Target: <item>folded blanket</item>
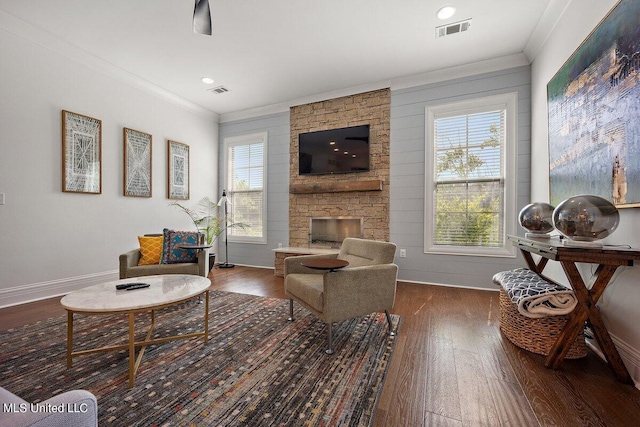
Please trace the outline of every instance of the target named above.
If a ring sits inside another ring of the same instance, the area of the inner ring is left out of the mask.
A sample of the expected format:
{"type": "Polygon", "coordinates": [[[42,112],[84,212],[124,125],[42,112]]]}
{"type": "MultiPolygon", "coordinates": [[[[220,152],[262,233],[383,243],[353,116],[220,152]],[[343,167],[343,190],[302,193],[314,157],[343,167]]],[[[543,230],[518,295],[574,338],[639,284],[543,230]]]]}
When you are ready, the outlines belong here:
{"type": "Polygon", "coordinates": [[[569,288],[549,282],[544,279],[534,272],[526,268],[520,268],[513,270],[500,272],[493,276],[493,283],[502,286],[521,314],[530,318],[540,318],[552,315],[562,315],[570,313],[576,306],[577,300],[573,291],[569,288]]]}

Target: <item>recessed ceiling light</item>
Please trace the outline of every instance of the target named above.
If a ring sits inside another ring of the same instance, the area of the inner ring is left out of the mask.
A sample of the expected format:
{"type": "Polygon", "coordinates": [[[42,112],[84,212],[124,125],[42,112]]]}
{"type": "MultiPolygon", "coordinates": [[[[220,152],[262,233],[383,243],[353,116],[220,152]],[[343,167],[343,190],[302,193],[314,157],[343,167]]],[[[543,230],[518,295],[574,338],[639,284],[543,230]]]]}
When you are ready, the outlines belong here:
{"type": "Polygon", "coordinates": [[[448,19],[454,15],[457,9],[453,6],[444,6],[437,11],[437,17],[442,20],[448,19]]]}
{"type": "Polygon", "coordinates": [[[204,83],[207,84],[212,84],[214,83],[214,79],[208,77],[204,77],[200,80],[204,83]]]}

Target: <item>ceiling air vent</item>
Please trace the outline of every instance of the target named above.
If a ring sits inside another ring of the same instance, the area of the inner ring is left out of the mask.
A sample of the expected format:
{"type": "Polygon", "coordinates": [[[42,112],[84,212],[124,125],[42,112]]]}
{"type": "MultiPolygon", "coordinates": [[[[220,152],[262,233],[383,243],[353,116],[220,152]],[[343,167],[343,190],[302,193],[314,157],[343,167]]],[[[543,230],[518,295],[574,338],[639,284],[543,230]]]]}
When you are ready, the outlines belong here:
{"type": "Polygon", "coordinates": [[[220,94],[225,93],[229,91],[230,90],[223,86],[219,86],[212,88],[206,90],[208,91],[216,94],[220,94]]]}
{"type": "Polygon", "coordinates": [[[439,38],[443,37],[462,32],[468,31],[471,25],[471,19],[462,21],[456,23],[450,24],[444,26],[436,27],[436,38],[439,38]]]}

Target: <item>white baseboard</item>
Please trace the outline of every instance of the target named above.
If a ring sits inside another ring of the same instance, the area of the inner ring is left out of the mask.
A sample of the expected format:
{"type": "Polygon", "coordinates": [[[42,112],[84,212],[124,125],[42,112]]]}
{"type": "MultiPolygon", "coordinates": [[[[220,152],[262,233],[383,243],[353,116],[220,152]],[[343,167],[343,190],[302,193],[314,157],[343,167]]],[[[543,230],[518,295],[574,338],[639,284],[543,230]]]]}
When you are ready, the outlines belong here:
{"type": "Polygon", "coordinates": [[[63,295],[75,290],[89,286],[119,279],[119,272],[117,270],[87,275],[60,279],[44,282],[24,285],[0,290],[0,308],[31,302],[63,295]]]}
{"type": "MultiPolygon", "coordinates": [[[[273,266],[264,266],[247,264],[235,263],[230,263],[237,266],[241,266],[254,268],[265,269],[275,270],[275,267],[273,266]]],[[[217,262],[216,264],[218,264],[217,262]]]]}
{"type": "MultiPolygon", "coordinates": [[[[640,389],[640,351],[634,348],[624,341],[612,334],[610,335],[618,351],[634,382],[636,388],[640,389]]],[[[493,291],[493,289],[482,288],[445,284],[414,281],[398,279],[399,282],[404,282],[418,284],[441,286],[489,291],[493,291]]],[[[586,343],[602,360],[606,362],[606,360],[595,339],[587,339],[586,343]]]]}
{"type": "Polygon", "coordinates": [[[428,285],[455,288],[476,290],[485,291],[495,292],[499,292],[500,287],[496,286],[493,288],[477,287],[464,285],[448,284],[432,282],[428,282],[411,280],[407,280],[399,278],[398,277],[397,282],[402,282],[414,284],[428,285]]]}
{"type": "MultiPolygon", "coordinates": [[[[60,279],[37,283],[18,286],[6,289],[0,289],[0,308],[12,306],[45,299],[64,295],[75,290],[89,286],[119,279],[119,274],[118,270],[60,279]]],[[[270,267],[246,265],[246,266],[258,268],[274,269],[274,267],[270,267]]]]}
{"type": "MultiPolygon", "coordinates": [[[[640,389],[640,352],[636,349],[632,347],[624,341],[611,334],[610,335],[628,371],[634,382],[636,388],[640,389]]],[[[586,343],[602,360],[606,362],[604,355],[598,345],[597,341],[594,339],[587,339],[586,343]]]]}
{"type": "MultiPolygon", "coordinates": [[[[0,290],[0,308],[36,301],[63,295],[75,290],[92,285],[117,280],[119,276],[118,270],[99,273],[38,283],[19,286],[7,289],[0,290]]],[[[622,340],[613,335],[610,335],[618,351],[635,383],[636,388],[640,389],[640,352],[622,340]]],[[[595,341],[587,339],[587,345],[604,360],[604,356],[595,341]]],[[[411,283],[464,288],[470,289],[469,287],[404,280],[399,281],[411,283]]],[[[273,269],[273,267],[257,266],[249,266],[256,268],[273,269]]],[[[485,288],[473,288],[480,290],[490,290],[485,288]]]]}

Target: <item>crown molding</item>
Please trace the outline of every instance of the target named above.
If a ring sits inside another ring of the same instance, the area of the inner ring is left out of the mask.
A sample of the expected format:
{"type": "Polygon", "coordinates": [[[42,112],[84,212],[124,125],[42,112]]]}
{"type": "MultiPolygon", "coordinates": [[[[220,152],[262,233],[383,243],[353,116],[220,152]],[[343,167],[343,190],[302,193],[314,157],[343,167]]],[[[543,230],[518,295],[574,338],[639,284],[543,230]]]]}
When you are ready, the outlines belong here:
{"type": "MultiPolygon", "coordinates": [[[[44,30],[0,10],[0,29],[42,47],[52,51],[130,86],[137,88],[188,111],[201,115],[215,122],[222,123],[247,119],[272,114],[287,112],[291,106],[306,104],[386,88],[396,90],[511,68],[531,64],[524,53],[520,53],[458,66],[407,76],[402,76],[361,85],[329,91],[274,104],[222,114],[216,113],[162,88],[92,54],[68,42],[64,41],[44,30]]],[[[563,12],[570,0],[552,0],[553,7],[549,6],[545,11],[545,16],[552,15],[559,5],[563,5],[563,12]]]]}
{"type": "Polygon", "coordinates": [[[434,70],[419,74],[407,76],[397,77],[390,79],[313,95],[281,103],[228,113],[221,114],[219,123],[224,123],[249,119],[262,116],[286,112],[293,106],[306,104],[386,88],[397,90],[486,73],[522,66],[531,65],[523,53],[515,54],[438,70],[434,70]]]}
{"type": "Polygon", "coordinates": [[[396,78],[392,79],[391,90],[397,90],[441,82],[483,74],[494,72],[517,67],[531,65],[523,53],[514,54],[466,64],[458,66],[434,70],[420,74],[396,78]]]}
{"type": "Polygon", "coordinates": [[[572,0],[550,0],[541,18],[535,28],[526,44],[523,52],[529,61],[532,62],[540,52],[550,36],[551,35],[568,8],[572,0]]]}
{"type": "Polygon", "coordinates": [[[59,38],[48,32],[0,10],[0,29],[36,45],[54,52],[91,69],[113,78],[125,84],[148,93],[190,112],[198,114],[216,122],[219,122],[219,114],[204,108],[156,85],[109,62],[103,60],[80,48],[59,38]]]}
{"type": "Polygon", "coordinates": [[[362,93],[390,87],[390,81],[379,82],[340,89],[333,91],[311,95],[280,103],[263,106],[250,109],[220,114],[220,123],[242,120],[273,114],[288,112],[291,107],[301,105],[362,93]]]}

